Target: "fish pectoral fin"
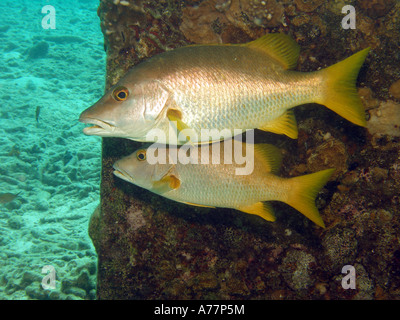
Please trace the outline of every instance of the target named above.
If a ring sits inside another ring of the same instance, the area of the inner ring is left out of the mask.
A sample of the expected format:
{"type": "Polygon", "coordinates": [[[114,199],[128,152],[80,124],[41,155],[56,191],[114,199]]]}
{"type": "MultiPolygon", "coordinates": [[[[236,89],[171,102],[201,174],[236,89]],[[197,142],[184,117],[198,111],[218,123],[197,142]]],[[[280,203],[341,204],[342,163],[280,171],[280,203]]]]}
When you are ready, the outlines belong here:
{"type": "Polygon", "coordinates": [[[276,219],[273,208],[270,204],[263,202],[257,202],[257,203],[247,206],[236,208],[239,210],[246,213],[251,214],[257,215],[266,220],[274,222],[276,219]]]}
{"type": "Polygon", "coordinates": [[[297,123],[293,110],[287,110],[283,115],[272,121],[270,121],[258,129],[278,134],[284,134],[289,137],[293,139],[297,139],[298,137],[298,132],[297,123]]]}
{"type": "Polygon", "coordinates": [[[254,48],[263,51],[271,57],[280,63],[284,69],[292,69],[296,67],[299,55],[300,49],[299,45],[289,36],[285,34],[279,33],[273,33],[262,36],[258,39],[243,45],[250,48],[254,48]]]}
{"type": "Polygon", "coordinates": [[[181,183],[179,178],[178,178],[174,175],[166,175],[160,180],[153,183],[152,191],[158,194],[162,194],[170,191],[179,188],[181,183]]]}
{"type": "Polygon", "coordinates": [[[185,129],[189,128],[182,120],[182,114],[180,110],[173,108],[169,108],[167,111],[167,118],[170,120],[168,121],[176,122],[177,124],[176,126],[179,132],[185,129]]]}
{"type": "Polygon", "coordinates": [[[175,127],[177,131],[177,137],[179,142],[179,136],[178,136],[180,132],[184,132],[186,141],[182,141],[191,143],[191,135],[193,135],[193,132],[191,128],[183,121],[182,120],[182,114],[180,110],[173,108],[169,108],[167,111],[166,115],[169,120],[175,127]]]}

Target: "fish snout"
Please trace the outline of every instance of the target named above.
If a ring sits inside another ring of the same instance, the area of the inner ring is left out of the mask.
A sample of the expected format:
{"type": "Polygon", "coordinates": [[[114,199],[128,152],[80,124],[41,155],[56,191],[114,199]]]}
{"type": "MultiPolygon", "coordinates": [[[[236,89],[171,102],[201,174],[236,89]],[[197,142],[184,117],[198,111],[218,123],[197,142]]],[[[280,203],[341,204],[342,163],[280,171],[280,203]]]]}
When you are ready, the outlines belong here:
{"type": "Polygon", "coordinates": [[[132,183],[133,182],[133,178],[119,166],[119,161],[117,161],[113,166],[114,169],[113,174],[118,177],[124,180],[132,183]]]}
{"type": "Polygon", "coordinates": [[[87,135],[91,135],[106,136],[110,135],[115,129],[115,126],[111,123],[104,120],[99,119],[94,112],[92,112],[91,108],[87,109],[80,114],[79,121],[85,124],[91,124],[92,126],[85,127],[82,132],[87,135]]]}

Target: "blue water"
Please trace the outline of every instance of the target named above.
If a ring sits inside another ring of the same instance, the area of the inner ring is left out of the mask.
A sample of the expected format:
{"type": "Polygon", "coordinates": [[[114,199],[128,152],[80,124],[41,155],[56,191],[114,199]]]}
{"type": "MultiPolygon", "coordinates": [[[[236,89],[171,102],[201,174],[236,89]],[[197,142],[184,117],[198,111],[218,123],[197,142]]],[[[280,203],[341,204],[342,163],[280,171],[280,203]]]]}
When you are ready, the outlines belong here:
{"type": "Polygon", "coordinates": [[[99,194],[101,151],[101,140],[97,137],[89,137],[82,134],[83,125],[77,122],[80,112],[92,104],[103,94],[105,76],[105,55],[97,10],[98,0],[85,0],[75,1],[1,0],[0,7],[0,194],[7,193],[20,194],[12,201],[0,205],[0,299],[93,299],[95,295],[96,267],[96,254],[88,234],[88,225],[90,216],[99,203],[99,194]],[[45,29],[54,19],[42,21],[50,11],[41,12],[45,5],[51,5],[55,10],[55,29],[45,29]],[[49,267],[42,273],[43,266],[49,267]],[[48,285],[45,290],[41,284],[48,285]]]}

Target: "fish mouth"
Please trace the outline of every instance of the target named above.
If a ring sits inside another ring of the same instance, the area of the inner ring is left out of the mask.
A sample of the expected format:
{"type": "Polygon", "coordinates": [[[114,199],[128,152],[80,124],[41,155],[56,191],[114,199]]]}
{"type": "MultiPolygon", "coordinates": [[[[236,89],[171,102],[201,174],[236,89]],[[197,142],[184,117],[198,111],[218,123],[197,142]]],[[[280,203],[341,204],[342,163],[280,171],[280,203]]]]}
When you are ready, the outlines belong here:
{"type": "Polygon", "coordinates": [[[91,118],[80,118],[79,121],[86,124],[92,124],[92,126],[85,127],[82,132],[87,135],[107,135],[114,131],[116,127],[110,123],[102,120],[91,118]]]}
{"type": "Polygon", "coordinates": [[[113,165],[114,170],[113,173],[116,176],[126,181],[131,182],[133,181],[132,177],[125,172],[125,171],[120,168],[119,167],[117,163],[113,165]]]}

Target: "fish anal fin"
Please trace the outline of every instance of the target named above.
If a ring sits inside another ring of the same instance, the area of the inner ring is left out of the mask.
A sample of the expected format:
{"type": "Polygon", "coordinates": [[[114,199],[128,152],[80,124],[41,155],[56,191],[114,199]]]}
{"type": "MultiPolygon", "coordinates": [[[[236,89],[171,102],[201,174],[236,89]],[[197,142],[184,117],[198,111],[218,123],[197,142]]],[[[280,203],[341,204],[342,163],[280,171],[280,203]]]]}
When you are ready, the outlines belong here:
{"type": "Polygon", "coordinates": [[[272,33],[263,36],[259,38],[244,45],[248,47],[261,50],[280,63],[284,69],[292,69],[296,67],[299,55],[300,49],[299,45],[289,36],[285,34],[279,33],[272,33]]]}
{"type": "Polygon", "coordinates": [[[282,157],[281,151],[276,147],[272,145],[268,144],[264,144],[260,143],[262,144],[255,144],[254,147],[254,152],[258,155],[260,159],[264,161],[264,165],[267,169],[270,172],[275,174],[278,173],[281,165],[282,157]]]}
{"type": "Polygon", "coordinates": [[[263,202],[257,202],[257,203],[247,206],[236,208],[239,210],[246,213],[251,214],[257,215],[264,219],[268,221],[275,221],[276,219],[273,208],[270,204],[263,202]]]}
{"type": "Polygon", "coordinates": [[[153,183],[152,191],[158,194],[162,194],[175,189],[179,188],[181,183],[179,178],[178,178],[174,175],[167,175],[160,179],[160,180],[153,183]]]}
{"type": "Polygon", "coordinates": [[[293,110],[288,110],[282,115],[276,119],[272,121],[270,121],[258,129],[278,134],[284,134],[293,139],[297,139],[298,137],[298,132],[297,123],[293,110]]]}

